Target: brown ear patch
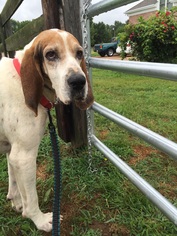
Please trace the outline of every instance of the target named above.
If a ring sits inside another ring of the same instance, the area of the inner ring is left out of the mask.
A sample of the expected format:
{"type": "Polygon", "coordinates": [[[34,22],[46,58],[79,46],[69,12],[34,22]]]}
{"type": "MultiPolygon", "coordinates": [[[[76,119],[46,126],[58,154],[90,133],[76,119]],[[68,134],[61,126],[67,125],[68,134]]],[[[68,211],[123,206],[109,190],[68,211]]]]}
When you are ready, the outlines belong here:
{"type": "Polygon", "coordinates": [[[34,46],[32,47],[26,51],[24,57],[22,61],[20,73],[21,75],[21,79],[22,87],[25,99],[26,104],[36,115],[37,117],[38,110],[37,112],[38,105],[42,96],[43,84],[43,79],[40,72],[38,71],[40,70],[39,59],[38,60],[36,59],[40,57],[37,56],[39,53],[37,49],[36,51],[34,46]]]}
{"type": "Polygon", "coordinates": [[[85,110],[89,107],[91,106],[94,101],[94,99],[93,95],[90,81],[88,75],[86,67],[86,64],[84,59],[82,59],[81,66],[82,69],[85,74],[88,85],[88,91],[86,99],[83,101],[77,101],[75,102],[77,107],[81,109],[81,110],[85,110]]]}

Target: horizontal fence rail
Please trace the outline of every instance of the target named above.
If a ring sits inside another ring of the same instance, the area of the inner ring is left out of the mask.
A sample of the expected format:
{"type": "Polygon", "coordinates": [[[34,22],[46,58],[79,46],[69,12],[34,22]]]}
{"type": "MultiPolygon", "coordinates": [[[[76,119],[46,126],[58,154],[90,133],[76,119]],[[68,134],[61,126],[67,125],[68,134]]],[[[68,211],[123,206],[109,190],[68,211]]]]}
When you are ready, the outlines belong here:
{"type": "Polygon", "coordinates": [[[92,5],[88,8],[87,14],[89,18],[93,17],[104,12],[120,7],[128,4],[134,2],[139,1],[137,0],[104,0],[92,5]]]}
{"type": "MultiPolygon", "coordinates": [[[[18,31],[17,32],[13,34],[5,40],[6,46],[7,51],[16,51],[21,49],[27,44],[38,34],[43,30],[44,30],[44,20],[43,15],[35,19],[31,22],[30,22],[18,31]]],[[[0,44],[0,52],[4,51],[3,50],[3,44],[0,44]]]]}
{"type": "Polygon", "coordinates": [[[141,177],[132,169],[122,160],[106,146],[99,140],[93,135],[92,138],[92,144],[108,158],[125,176],[139,189],[144,193],[149,200],[153,202],[155,206],[157,206],[176,226],[177,224],[177,209],[164,197],[148,183],[141,177]]]}
{"type": "Polygon", "coordinates": [[[128,73],[141,75],[159,78],[169,80],[177,81],[177,66],[173,64],[161,63],[140,62],[128,61],[117,60],[113,60],[94,58],[90,57],[89,59],[89,63],[90,67],[92,67],[102,69],[106,69],[111,70],[124,72],[128,73]]]}
{"type": "Polygon", "coordinates": [[[139,137],[145,141],[163,152],[164,152],[174,159],[177,160],[177,144],[152,131],[136,123],[129,119],[124,117],[109,109],[95,102],[94,103],[92,106],[92,109],[100,114],[105,117],[111,120],[125,129],[129,131],[135,135],[139,137]]]}
{"type": "Polygon", "coordinates": [[[8,0],[5,5],[1,14],[1,22],[3,27],[16,11],[21,4],[24,0],[12,0],[14,1],[8,0]]]}
{"type": "MultiPolygon", "coordinates": [[[[31,22],[30,22],[27,24],[22,28],[12,35],[6,39],[6,45],[7,51],[18,50],[22,49],[25,45],[31,41],[36,35],[43,30],[44,30],[44,20],[43,15],[39,17],[31,22]]],[[[1,43],[0,45],[0,51],[1,49],[1,43]]]]}
{"type": "Polygon", "coordinates": [[[0,15],[0,34],[2,34],[2,43],[0,43],[0,53],[4,52],[7,57],[7,52],[20,50],[21,49],[27,44],[38,34],[43,30],[44,30],[44,19],[43,15],[33,20],[27,24],[17,32],[13,34],[11,30],[10,20],[12,16],[16,11],[22,3],[25,0],[7,0],[5,5],[0,15]],[[10,31],[9,32],[9,33],[6,32],[10,31]]]}

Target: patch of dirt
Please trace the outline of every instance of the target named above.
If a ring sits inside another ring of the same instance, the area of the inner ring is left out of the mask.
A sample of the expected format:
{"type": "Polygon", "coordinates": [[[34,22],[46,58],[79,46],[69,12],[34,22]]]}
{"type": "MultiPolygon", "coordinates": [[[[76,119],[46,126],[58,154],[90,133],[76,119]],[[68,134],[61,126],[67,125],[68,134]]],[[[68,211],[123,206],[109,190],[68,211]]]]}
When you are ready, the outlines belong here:
{"type": "Polygon", "coordinates": [[[109,235],[114,236],[128,236],[130,235],[130,231],[126,228],[127,227],[123,225],[119,225],[115,223],[114,223],[110,225],[109,232],[110,230],[109,234],[110,233],[109,235]]]}
{"type": "Polygon", "coordinates": [[[81,207],[81,205],[78,205],[78,201],[76,197],[76,196],[71,197],[67,196],[69,197],[62,199],[61,204],[61,213],[63,216],[63,221],[61,223],[61,236],[67,236],[71,235],[72,229],[72,222],[75,217],[79,214],[79,210],[81,207]]]}
{"type": "Polygon", "coordinates": [[[47,166],[47,162],[41,162],[43,163],[38,163],[37,168],[36,175],[38,180],[39,179],[40,179],[44,181],[45,180],[48,178],[48,175],[46,170],[47,166]]]}
{"type": "Polygon", "coordinates": [[[101,223],[96,221],[94,222],[90,225],[90,229],[91,228],[95,230],[98,230],[99,229],[101,233],[102,236],[129,236],[130,234],[129,230],[124,226],[123,225],[119,225],[115,223],[111,223],[107,224],[108,223],[101,223]]]}
{"type": "Polygon", "coordinates": [[[123,225],[119,225],[115,223],[110,224],[112,223],[107,224],[105,223],[101,223],[96,221],[90,225],[90,229],[91,228],[95,230],[98,230],[99,229],[101,233],[102,236],[129,236],[130,234],[129,230],[124,226],[123,225]]]}
{"type": "MultiPolygon", "coordinates": [[[[141,161],[151,157],[152,154],[160,154],[166,161],[166,155],[158,150],[155,149],[151,147],[147,147],[142,145],[138,145],[133,148],[135,155],[135,157],[133,157],[129,160],[129,164],[134,166],[140,162],[141,161]]],[[[159,186],[155,188],[164,196],[171,199],[176,199],[177,190],[176,188],[177,176],[175,175],[170,175],[167,179],[159,182],[159,186]]]]}
{"type": "MultiPolygon", "coordinates": [[[[85,209],[89,211],[90,208],[90,212],[94,204],[92,199],[89,203],[89,201],[82,199],[78,199],[77,195],[75,195],[62,199],[61,204],[61,212],[63,216],[63,220],[61,224],[61,236],[70,236],[73,231],[73,224],[76,224],[75,220],[80,214],[80,210],[81,210],[85,209]]],[[[129,236],[130,234],[129,230],[124,225],[120,225],[117,223],[109,223],[94,221],[92,221],[92,223],[88,225],[88,229],[98,230],[100,231],[102,236],[129,236]]],[[[78,223],[78,227],[82,227],[80,226],[86,227],[84,223],[83,223],[79,220],[78,223]]],[[[99,194],[94,196],[98,198],[101,197],[99,194]]],[[[105,214],[109,214],[109,212],[105,212],[105,214]]],[[[95,203],[95,199],[94,197],[94,201],[95,203]]]]}
{"type": "Polygon", "coordinates": [[[134,152],[136,155],[136,156],[131,158],[129,162],[130,165],[135,165],[142,160],[146,159],[149,156],[153,154],[155,154],[159,153],[159,151],[151,147],[146,147],[142,145],[137,145],[139,146],[136,146],[133,148],[134,152]]]}
{"type": "Polygon", "coordinates": [[[99,132],[99,135],[102,140],[106,139],[110,131],[108,130],[103,130],[99,132]]]}
{"type": "Polygon", "coordinates": [[[162,195],[167,197],[168,198],[172,199],[176,199],[177,192],[176,185],[177,180],[177,176],[176,175],[173,179],[175,180],[173,181],[172,181],[169,183],[161,182],[158,190],[162,195]]]}

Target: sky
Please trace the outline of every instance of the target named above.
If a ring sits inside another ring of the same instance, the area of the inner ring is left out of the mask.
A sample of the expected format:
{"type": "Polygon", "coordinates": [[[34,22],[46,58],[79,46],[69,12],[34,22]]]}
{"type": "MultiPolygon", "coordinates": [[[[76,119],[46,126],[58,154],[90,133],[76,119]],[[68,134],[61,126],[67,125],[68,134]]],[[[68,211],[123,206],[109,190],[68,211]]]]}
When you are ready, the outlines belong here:
{"type": "MultiPolygon", "coordinates": [[[[12,19],[14,19],[20,21],[30,20],[34,19],[38,17],[42,14],[41,0],[24,0],[19,8],[13,16],[12,19]]],[[[100,22],[104,22],[106,24],[113,25],[115,21],[119,21],[123,23],[125,23],[128,18],[124,13],[129,9],[135,5],[142,1],[142,0],[135,2],[113,10],[106,13],[103,13],[98,16],[94,17],[93,21],[96,23],[100,22]]],[[[0,0],[0,12],[1,12],[5,4],[6,0],[0,0]]],[[[101,1],[102,0],[92,0],[92,4],[94,4],[101,1]]]]}

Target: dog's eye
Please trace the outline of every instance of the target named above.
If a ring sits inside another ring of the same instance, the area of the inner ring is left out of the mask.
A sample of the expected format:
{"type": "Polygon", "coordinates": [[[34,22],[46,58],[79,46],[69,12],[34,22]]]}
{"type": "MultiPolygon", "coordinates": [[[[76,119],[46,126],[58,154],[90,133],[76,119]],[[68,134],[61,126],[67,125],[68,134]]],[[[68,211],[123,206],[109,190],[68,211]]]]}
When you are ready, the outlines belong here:
{"type": "Polygon", "coordinates": [[[49,61],[53,61],[57,59],[58,57],[57,53],[54,51],[49,51],[46,53],[46,57],[49,61]]]}
{"type": "Polygon", "coordinates": [[[82,50],[78,50],[76,56],[79,60],[81,60],[83,56],[83,51],[82,50]]]}

